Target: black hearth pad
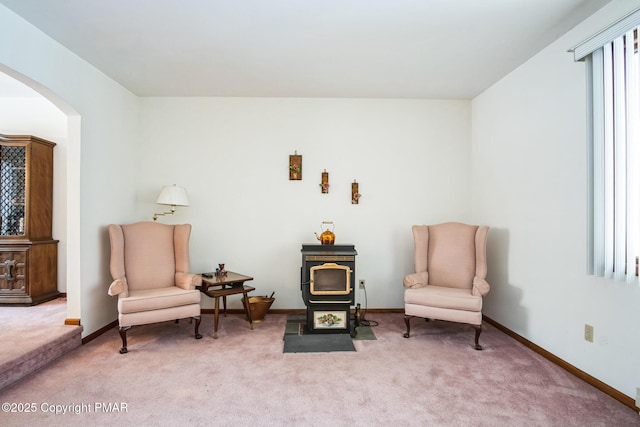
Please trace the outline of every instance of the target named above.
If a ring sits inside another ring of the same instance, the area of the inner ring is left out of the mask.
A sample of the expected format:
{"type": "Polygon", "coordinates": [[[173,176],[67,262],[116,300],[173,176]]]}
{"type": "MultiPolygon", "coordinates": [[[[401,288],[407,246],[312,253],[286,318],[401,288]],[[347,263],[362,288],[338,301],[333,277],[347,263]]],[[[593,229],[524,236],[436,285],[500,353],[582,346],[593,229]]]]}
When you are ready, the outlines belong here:
{"type": "Polygon", "coordinates": [[[350,334],[309,334],[305,335],[289,334],[284,334],[284,353],[297,353],[320,352],[334,352],[355,351],[355,349],[350,334]]]}

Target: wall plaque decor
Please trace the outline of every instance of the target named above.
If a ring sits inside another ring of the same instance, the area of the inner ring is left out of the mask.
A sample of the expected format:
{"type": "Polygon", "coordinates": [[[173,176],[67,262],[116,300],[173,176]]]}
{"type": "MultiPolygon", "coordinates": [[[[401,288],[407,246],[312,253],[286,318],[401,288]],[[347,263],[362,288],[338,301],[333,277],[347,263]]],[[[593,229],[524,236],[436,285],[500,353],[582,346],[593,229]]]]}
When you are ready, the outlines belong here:
{"type": "Polygon", "coordinates": [[[289,155],[289,180],[302,180],[302,155],[298,155],[296,150],[293,155],[289,155]]]}
{"type": "Polygon", "coordinates": [[[351,185],[351,203],[354,204],[358,204],[360,199],[361,195],[359,192],[359,186],[356,180],[354,180],[354,181],[351,185]]]}
{"type": "Polygon", "coordinates": [[[322,194],[323,193],[328,193],[329,191],[330,184],[329,183],[329,175],[325,168],[325,170],[322,173],[321,177],[321,181],[320,185],[322,194]]]}

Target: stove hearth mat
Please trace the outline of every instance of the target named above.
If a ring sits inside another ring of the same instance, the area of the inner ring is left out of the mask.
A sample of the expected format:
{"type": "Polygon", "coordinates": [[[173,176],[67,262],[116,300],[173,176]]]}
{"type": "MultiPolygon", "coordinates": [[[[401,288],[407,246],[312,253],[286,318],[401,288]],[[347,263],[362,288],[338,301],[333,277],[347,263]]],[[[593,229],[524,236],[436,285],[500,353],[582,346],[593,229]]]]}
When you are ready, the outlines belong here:
{"type": "Polygon", "coordinates": [[[321,352],[341,352],[356,351],[349,333],[345,334],[309,334],[305,335],[289,334],[284,334],[284,344],[283,353],[298,353],[321,352]]]}

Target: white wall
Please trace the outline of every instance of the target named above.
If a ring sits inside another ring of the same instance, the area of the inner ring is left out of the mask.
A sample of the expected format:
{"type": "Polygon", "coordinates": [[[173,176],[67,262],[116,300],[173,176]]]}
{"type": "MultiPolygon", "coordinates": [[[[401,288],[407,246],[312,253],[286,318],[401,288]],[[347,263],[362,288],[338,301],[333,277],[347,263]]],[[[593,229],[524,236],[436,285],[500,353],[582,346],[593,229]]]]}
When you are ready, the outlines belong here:
{"type": "Polygon", "coordinates": [[[472,104],[473,219],[492,226],[489,242],[489,282],[494,286],[485,301],[485,314],[573,365],[630,396],[634,396],[640,381],[640,343],[636,329],[640,322],[640,287],[591,277],[586,274],[586,214],[586,139],[585,72],[583,63],[575,63],[568,49],[638,6],[638,2],[614,1],[475,99],[472,104]],[[595,343],[583,340],[585,323],[595,326],[595,343]]]}
{"type": "MultiPolygon", "coordinates": [[[[224,261],[228,269],[253,276],[257,295],[275,293],[274,309],[304,308],[300,292],[301,244],[317,242],[313,233],[321,231],[321,221],[326,220],[335,222],[336,243],[354,243],[357,249],[356,276],[366,280],[369,308],[403,308],[402,278],[413,268],[411,224],[452,220],[469,220],[470,140],[470,101],[337,99],[165,98],[145,98],[142,102],[142,148],[145,156],[140,168],[138,201],[141,205],[139,215],[149,218],[162,208],[154,203],[162,184],[176,184],[186,187],[191,201],[191,207],[179,208],[176,217],[162,217],[159,222],[192,222],[191,257],[192,269],[199,272],[211,270],[224,261]],[[303,180],[288,181],[288,157],[296,151],[303,156],[303,180]],[[362,197],[359,205],[351,205],[350,190],[354,179],[358,181],[362,197]],[[330,192],[322,195],[319,185],[324,168],[329,172],[330,192]]],[[[364,295],[358,289],[356,299],[365,307],[364,295]]],[[[230,306],[240,307],[240,302],[230,299],[230,306]]],[[[213,306],[207,300],[203,307],[213,306]]]]}
{"type": "MultiPolygon", "coordinates": [[[[66,171],[67,117],[56,106],[42,96],[19,97],[4,97],[0,88],[0,133],[7,135],[34,135],[51,141],[57,144],[54,150],[54,178],[53,201],[53,225],[52,234],[54,239],[59,239],[58,250],[58,290],[65,293],[67,289],[66,283],[67,275],[66,237],[60,241],[59,237],[66,236],[66,223],[67,219],[66,210],[66,171]]],[[[15,81],[15,85],[22,85],[22,83],[15,81]]]]}
{"type": "Polygon", "coordinates": [[[110,222],[124,222],[135,220],[135,190],[133,184],[137,171],[138,153],[136,142],[138,138],[138,98],[5,7],[0,4],[0,70],[26,83],[50,100],[66,114],[68,122],[66,159],[67,236],[55,236],[67,243],[67,270],[68,318],[81,318],[85,336],[116,319],[116,300],[106,294],[110,279],[108,268],[108,239],[105,226],[110,222]]]}

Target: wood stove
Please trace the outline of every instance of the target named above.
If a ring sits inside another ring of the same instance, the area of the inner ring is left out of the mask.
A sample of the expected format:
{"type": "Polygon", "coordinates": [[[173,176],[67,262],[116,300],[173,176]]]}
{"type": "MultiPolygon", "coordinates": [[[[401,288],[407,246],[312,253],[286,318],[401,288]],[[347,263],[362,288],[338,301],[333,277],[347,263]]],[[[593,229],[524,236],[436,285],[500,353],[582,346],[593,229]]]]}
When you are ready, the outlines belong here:
{"type": "Polygon", "coordinates": [[[355,295],[354,287],[355,279],[355,257],[357,253],[353,244],[335,245],[303,244],[302,249],[301,284],[302,298],[307,308],[305,333],[349,333],[355,337],[355,327],[351,319],[351,307],[354,303],[355,295]]]}

